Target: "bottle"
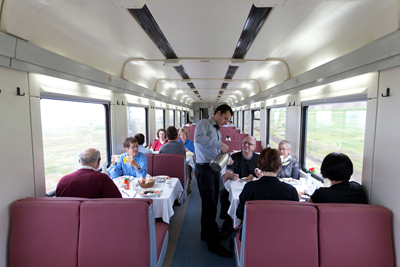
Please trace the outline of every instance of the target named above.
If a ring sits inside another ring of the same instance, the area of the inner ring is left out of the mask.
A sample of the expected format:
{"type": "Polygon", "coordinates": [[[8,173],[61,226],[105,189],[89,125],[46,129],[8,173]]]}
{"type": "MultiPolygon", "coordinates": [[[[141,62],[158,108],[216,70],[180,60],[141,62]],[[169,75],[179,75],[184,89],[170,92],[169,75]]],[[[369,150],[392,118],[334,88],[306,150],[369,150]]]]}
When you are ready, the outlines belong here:
{"type": "Polygon", "coordinates": [[[124,182],[124,188],[125,190],[129,190],[129,184],[130,180],[129,182],[129,177],[125,177],[124,182]]]}

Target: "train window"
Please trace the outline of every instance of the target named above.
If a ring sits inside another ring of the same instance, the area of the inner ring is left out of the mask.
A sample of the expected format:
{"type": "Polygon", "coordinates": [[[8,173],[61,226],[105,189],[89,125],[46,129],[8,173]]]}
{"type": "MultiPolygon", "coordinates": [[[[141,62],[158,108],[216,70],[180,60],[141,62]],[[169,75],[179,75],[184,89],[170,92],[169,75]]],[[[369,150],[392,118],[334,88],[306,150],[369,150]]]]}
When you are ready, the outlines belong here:
{"type": "Polygon", "coordinates": [[[286,113],[286,109],[287,108],[284,107],[280,108],[271,108],[269,111],[269,141],[268,143],[270,147],[278,149],[278,145],[281,140],[285,139],[285,125],[286,113]]]}
{"type": "Polygon", "coordinates": [[[242,129],[244,133],[249,133],[248,128],[250,127],[248,127],[249,125],[248,110],[244,110],[246,111],[243,111],[243,125],[242,129]]]}
{"type": "Polygon", "coordinates": [[[144,107],[140,107],[128,106],[128,136],[133,136],[138,133],[141,133],[145,135],[145,141],[144,146],[147,146],[148,143],[147,138],[147,109],[144,107]]]}
{"type": "Polygon", "coordinates": [[[353,166],[353,175],[351,179],[361,183],[362,173],[363,154],[366,116],[366,111],[367,101],[361,101],[359,102],[339,103],[315,105],[311,105],[303,108],[303,115],[305,126],[303,130],[305,141],[303,145],[302,158],[302,164],[303,170],[307,168],[314,167],[318,176],[320,173],[320,168],[323,158],[328,154],[332,152],[337,152],[346,154],[352,160],[353,166]]]}
{"type": "Polygon", "coordinates": [[[45,171],[45,178],[46,192],[56,189],[58,181],[65,175],[71,173],[80,168],[79,160],[79,154],[84,148],[93,147],[97,149],[101,152],[101,163],[106,162],[108,157],[107,134],[106,129],[108,128],[107,121],[108,106],[103,104],[87,103],[47,99],[41,99],[40,103],[41,117],[45,171]]]}
{"type": "Polygon", "coordinates": [[[251,134],[256,140],[260,140],[260,110],[252,110],[252,130],[251,134]]]}
{"type": "Polygon", "coordinates": [[[180,128],[181,126],[181,111],[177,111],[177,127],[180,128]]]}
{"type": "Polygon", "coordinates": [[[155,110],[156,124],[156,128],[157,130],[161,128],[165,128],[165,110],[161,109],[157,109],[155,110]]]}
{"type": "Polygon", "coordinates": [[[169,125],[175,125],[175,110],[170,110],[169,113],[169,125]]]}

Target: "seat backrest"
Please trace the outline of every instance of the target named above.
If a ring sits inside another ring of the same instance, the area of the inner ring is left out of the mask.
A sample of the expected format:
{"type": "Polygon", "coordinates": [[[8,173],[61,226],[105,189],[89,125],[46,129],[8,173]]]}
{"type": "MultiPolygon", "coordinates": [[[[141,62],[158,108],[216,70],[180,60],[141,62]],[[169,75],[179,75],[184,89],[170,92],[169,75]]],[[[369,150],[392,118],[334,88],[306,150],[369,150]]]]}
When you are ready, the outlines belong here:
{"type": "Polygon", "coordinates": [[[232,152],[234,150],[242,150],[242,141],[225,141],[223,140],[222,142],[229,146],[229,150],[232,152]]]}
{"type": "Polygon", "coordinates": [[[255,152],[256,152],[260,153],[262,150],[262,148],[261,141],[256,141],[256,147],[254,151],[255,152]]]}
{"type": "Polygon", "coordinates": [[[155,154],[153,158],[153,176],[160,175],[167,175],[171,177],[175,177],[179,179],[183,188],[185,188],[186,183],[185,160],[185,155],[181,154],[155,154]]]}
{"type": "Polygon", "coordinates": [[[387,209],[380,206],[360,204],[319,204],[317,207],[319,211],[320,266],[325,267],[348,266],[356,267],[381,266],[390,267],[395,266],[392,236],[392,213],[387,209]]]}
{"type": "Polygon", "coordinates": [[[147,158],[147,173],[151,175],[152,177],[153,175],[153,154],[145,154],[147,158]]]}
{"type": "Polygon", "coordinates": [[[236,129],[228,128],[229,130],[229,134],[233,134],[231,135],[236,134],[240,134],[240,129],[236,129]]]}
{"type": "Polygon", "coordinates": [[[240,266],[262,266],[268,264],[268,266],[318,266],[318,218],[316,208],[312,205],[290,201],[248,201],[246,204],[242,236],[241,249],[240,266]]]}
{"type": "MultiPolygon", "coordinates": [[[[153,237],[151,234],[149,214],[152,210],[151,201],[136,201],[132,199],[115,200],[109,199],[105,199],[101,201],[83,201],[81,205],[80,235],[78,253],[78,266],[129,266],[133,263],[137,266],[154,266],[157,261],[156,249],[151,254],[150,242],[155,243],[155,233],[153,228],[153,237]]],[[[154,227],[154,218],[151,219],[154,227]]]]}
{"type": "Polygon", "coordinates": [[[233,137],[232,140],[235,141],[242,141],[249,135],[247,134],[239,134],[235,133],[234,135],[233,133],[233,137]]]}
{"type": "Polygon", "coordinates": [[[30,266],[34,267],[38,266],[77,266],[78,258],[77,252],[78,248],[79,218],[79,214],[80,200],[46,201],[32,199],[25,201],[17,201],[12,205],[11,228],[9,247],[9,266],[30,266]]]}

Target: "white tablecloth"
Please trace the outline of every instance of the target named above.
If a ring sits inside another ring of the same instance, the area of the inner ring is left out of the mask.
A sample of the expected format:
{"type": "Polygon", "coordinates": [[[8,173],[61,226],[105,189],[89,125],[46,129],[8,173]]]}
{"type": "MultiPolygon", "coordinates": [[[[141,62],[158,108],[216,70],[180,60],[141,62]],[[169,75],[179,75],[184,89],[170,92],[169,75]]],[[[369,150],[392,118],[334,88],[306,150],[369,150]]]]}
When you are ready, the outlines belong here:
{"type": "MultiPolygon", "coordinates": [[[[154,197],[150,197],[153,201],[153,208],[154,218],[162,218],[164,222],[169,223],[170,218],[174,215],[173,206],[176,199],[179,199],[183,191],[182,186],[178,178],[171,178],[171,188],[165,182],[161,183],[156,182],[152,188],[157,188],[163,191],[160,197],[156,196],[154,197]]],[[[135,178],[130,189],[126,190],[117,185],[119,179],[114,179],[114,180],[121,192],[123,198],[131,198],[135,195],[136,189],[135,185],[137,182],[138,178],[135,178]]],[[[143,197],[137,193],[135,198],[149,198],[147,197],[143,197]]],[[[145,190],[140,187],[138,187],[138,190],[145,190]]]]}
{"type": "MultiPolygon", "coordinates": [[[[235,227],[239,226],[242,222],[241,220],[236,217],[236,212],[239,202],[239,196],[247,182],[243,180],[237,179],[239,180],[233,181],[229,180],[224,184],[225,188],[229,193],[229,200],[231,204],[228,210],[228,213],[233,220],[234,227],[235,227]]],[[[296,185],[291,185],[295,187],[298,192],[304,192],[304,186],[298,184],[296,185]]],[[[300,201],[304,200],[306,199],[300,199],[300,201]]]]}

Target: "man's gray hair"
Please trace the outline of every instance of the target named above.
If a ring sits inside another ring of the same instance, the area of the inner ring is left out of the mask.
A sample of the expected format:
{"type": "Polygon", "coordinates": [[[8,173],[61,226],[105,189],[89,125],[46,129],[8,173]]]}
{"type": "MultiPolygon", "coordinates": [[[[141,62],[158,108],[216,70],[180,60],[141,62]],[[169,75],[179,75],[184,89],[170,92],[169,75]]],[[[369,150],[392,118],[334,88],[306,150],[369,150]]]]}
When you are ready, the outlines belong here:
{"type": "Polygon", "coordinates": [[[84,150],[79,154],[80,163],[83,165],[91,164],[93,163],[97,163],[101,156],[100,151],[96,149],[93,148],[89,148],[84,150]]]}
{"type": "Polygon", "coordinates": [[[291,143],[290,142],[286,140],[283,140],[279,142],[278,146],[282,144],[286,145],[288,149],[291,149],[291,143]]]}

